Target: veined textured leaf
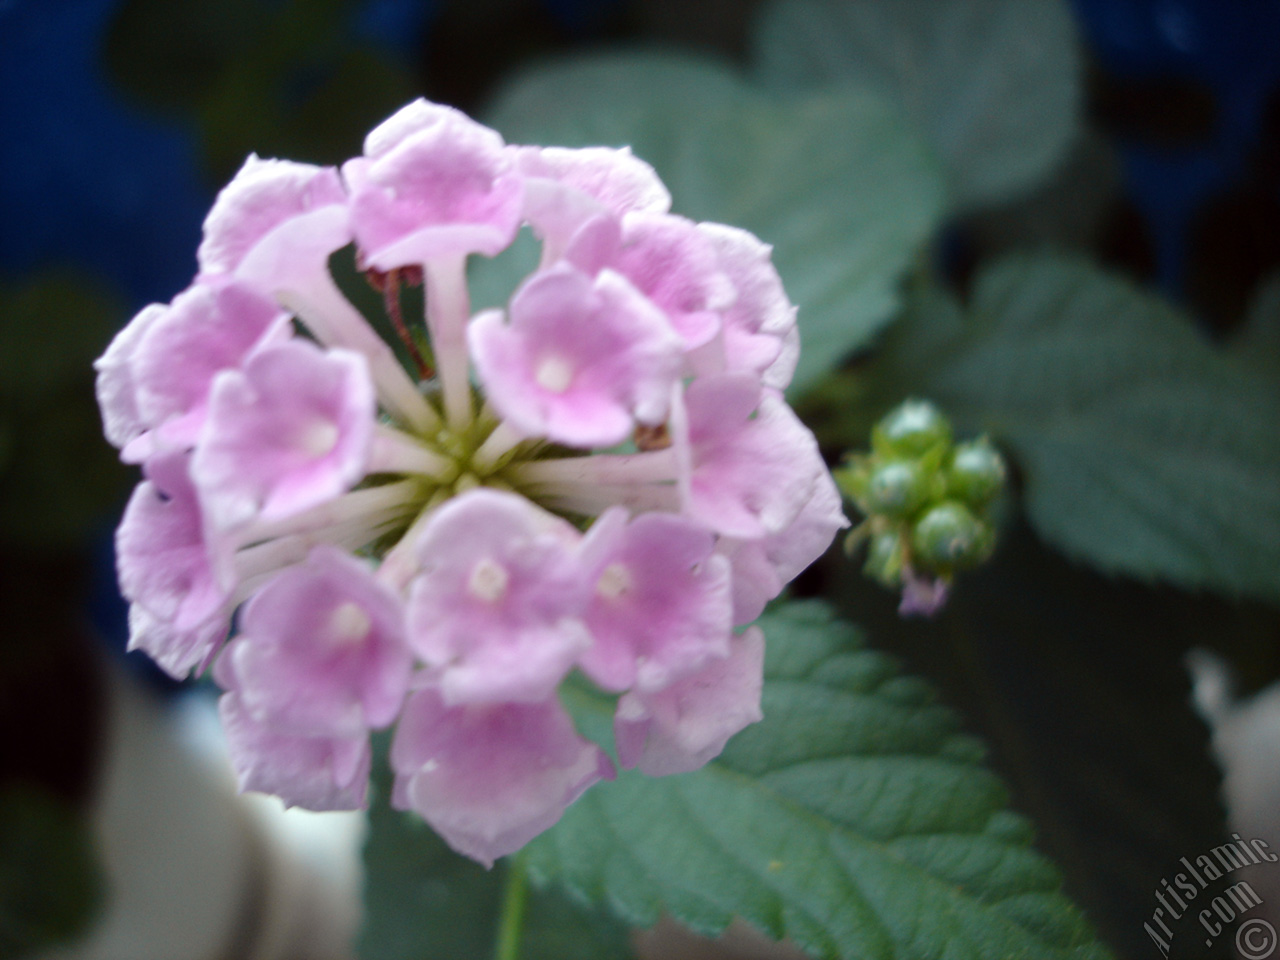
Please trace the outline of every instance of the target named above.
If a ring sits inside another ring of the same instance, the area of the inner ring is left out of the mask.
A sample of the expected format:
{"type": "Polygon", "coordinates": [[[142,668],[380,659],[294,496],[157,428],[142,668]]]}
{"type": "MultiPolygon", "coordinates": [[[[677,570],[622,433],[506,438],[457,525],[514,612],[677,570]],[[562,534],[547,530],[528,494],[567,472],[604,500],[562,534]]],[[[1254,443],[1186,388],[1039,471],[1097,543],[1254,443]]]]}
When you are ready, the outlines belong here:
{"type": "MultiPolygon", "coordinates": [[[[1268,663],[1277,618],[1264,608],[1104,576],[1050,548],[1021,521],[1003,527],[994,557],[979,569],[961,575],[945,609],[935,619],[904,621],[897,613],[898,597],[860,574],[861,557],[828,556],[827,578],[842,585],[836,602],[887,649],[902,655],[914,670],[931,677],[991,750],[991,760],[1037,828],[1037,844],[1062,870],[1066,887],[1115,951],[1133,960],[1160,956],[1142,925],[1152,920],[1152,878],[1171,877],[1183,868],[1169,869],[1188,851],[1208,850],[1228,839],[1220,793],[1222,774],[1210,755],[1209,730],[1191,707],[1191,680],[1182,661],[1187,650],[1208,643],[1240,663],[1268,663]]],[[[1224,947],[1205,948],[1194,909],[1175,930],[1172,957],[1226,960],[1224,947]]]]}
{"type": "MultiPolygon", "coordinates": [[[[1059,893],[1059,875],[1029,845],[1029,828],[1023,819],[1005,809],[1005,788],[980,765],[981,747],[959,731],[955,715],[933,702],[927,685],[899,675],[888,657],[862,648],[856,629],[835,621],[821,604],[794,604],[778,609],[761,620],[768,639],[763,722],[738,734],[720,758],[695,773],[655,780],[632,772],[594,788],[526,852],[531,871],[541,880],[561,882],[581,897],[609,903],[628,922],[650,925],[665,911],[702,932],[717,933],[737,914],[777,939],[789,938],[815,956],[866,960],[922,958],[1100,958],[1108,956],[1079,912],[1059,893]]],[[[591,733],[608,735],[608,709],[580,694],[573,703],[580,722],[591,733]]]]}
{"type": "Polygon", "coordinates": [[[1081,261],[1044,256],[1004,260],[980,277],[966,320],[953,300],[937,294],[923,298],[886,339],[862,406],[871,417],[909,394],[925,394],[939,403],[964,431],[986,431],[1011,448],[1024,473],[1027,514],[1039,533],[1060,549],[1107,571],[1276,601],[1280,593],[1280,385],[1251,366],[1201,340],[1188,320],[1161,300],[1081,261]]]}
{"type": "Polygon", "coordinates": [[[1061,160],[1077,129],[1081,93],[1080,64],[1070,10],[1064,0],[781,0],[766,7],[754,34],[759,76],[771,87],[797,89],[847,83],[879,91],[892,98],[926,135],[947,165],[955,203],[965,209],[1007,199],[1036,184],[1061,160]]]}
{"type": "Polygon", "coordinates": [[[774,262],[799,313],[802,350],[793,390],[803,390],[878,331],[898,307],[898,285],[913,256],[941,220],[944,190],[939,168],[891,106],[868,92],[773,99],[751,89],[727,68],[713,62],[660,54],[613,54],[556,64],[518,76],[498,98],[488,118],[510,141],[577,146],[628,145],[655,168],[674,196],[673,211],[695,219],[718,221],[749,229],[774,246],[774,262]]]}

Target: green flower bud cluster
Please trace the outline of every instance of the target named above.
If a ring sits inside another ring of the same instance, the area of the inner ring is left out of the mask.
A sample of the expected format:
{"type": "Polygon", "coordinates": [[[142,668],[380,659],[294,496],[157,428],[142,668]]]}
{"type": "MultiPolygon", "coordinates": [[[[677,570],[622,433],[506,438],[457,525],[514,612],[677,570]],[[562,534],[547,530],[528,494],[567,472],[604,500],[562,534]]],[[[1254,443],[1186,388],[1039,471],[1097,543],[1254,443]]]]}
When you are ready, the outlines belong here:
{"type": "Polygon", "coordinates": [[[866,518],[850,535],[845,548],[851,552],[867,541],[866,574],[889,587],[897,587],[910,580],[926,577],[948,583],[957,571],[975,566],[990,556],[996,540],[991,508],[1004,486],[1006,470],[1002,456],[986,438],[955,444],[950,422],[929,402],[910,399],[886,415],[872,430],[870,453],[850,455],[834,476],[845,495],[854,501],[866,518]]]}

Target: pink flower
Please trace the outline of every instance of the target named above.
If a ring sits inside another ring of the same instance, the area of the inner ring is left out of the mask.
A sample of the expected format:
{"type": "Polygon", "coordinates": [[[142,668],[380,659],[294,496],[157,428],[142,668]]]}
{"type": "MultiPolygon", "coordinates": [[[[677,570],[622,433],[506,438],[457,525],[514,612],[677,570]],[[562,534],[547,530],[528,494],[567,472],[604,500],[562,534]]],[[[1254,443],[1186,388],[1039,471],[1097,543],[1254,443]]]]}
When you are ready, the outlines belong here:
{"type": "Polygon", "coordinates": [[[583,617],[593,641],[581,657],[582,669],[597,683],[608,690],[660,690],[702,666],[709,659],[726,656],[729,649],[731,604],[729,563],[713,553],[715,538],[708,530],[685,518],[670,514],[646,513],[627,522],[626,511],[616,507],[597,519],[583,543],[583,560],[588,583],[595,587],[583,617]]]}
{"type": "Polygon", "coordinates": [[[510,305],[511,325],[504,324],[498,311],[478,315],[469,326],[469,341],[478,371],[493,403],[518,430],[578,447],[607,446],[624,441],[638,422],[654,425],[665,421],[671,388],[680,369],[680,342],[662,314],[620,275],[606,269],[592,282],[585,274],[565,265],[537,274],[516,293],[510,305]]]}
{"type": "Polygon", "coordinates": [[[287,316],[276,304],[234,283],[213,287],[197,284],[175,298],[170,308],[150,324],[141,340],[133,363],[138,411],[143,421],[157,429],[161,446],[191,449],[206,417],[210,391],[216,375],[225,370],[237,370],[254,351],[287,335],[287,316]]]}
{"type": "Polygon", "coordinates": [[[699,672],[654,693],[631,691],[620,698],[614,723],[619,762],[624,769],[638,766],[642,772],[655,777],[696,770],[720,753],[731,736],[762,718],[760,703],[763,680],[764,637],[759,628],[752,628],[734,640],[728,655],[710,661],[699,672]]]}
{"type": "Polygon", "coordinates": [[[221,191],[204,223],[204,236],[197,253],[201,274],[206,277],[233,273],[250,254],[282,227],[287,228],[302,217],[316,223],[316,211],[340,210],[345,207],[346,195],[336,169],[279,160],[265,160],[251,154],[233,180],[221,191]]]}
{"type": "Polygon", "coordinates": [[[669,214],[635,212],[616,220],[604,217],[592,222],[591,229],[579,230],[566,253],[566,259],[592,274],[606,268],[618,271],[665,313],[674,329],[679,333],[687,350],[707,344],[721,329],[721,312],[733,302],[736,292],[725,274],[720,271],[715,249],[694,222],[669,214]]]}
{"type": "Polygon", "coordinates": [[[497,133],[480,125],[454,109],[419,100],[407,106],[370,133],[365,143],[365,156],[348,162],[342,170],[350,189],[354,229],[367,263],[382,270],[475,252],[492,256],[510,244],[519,225],[523,182],[512,168],[512,157],[497,133]]]}
{"type": "Polygon", "coordinates": [[[429,688],[415,692],[406,706],[391,751],[391,766],[397,774],[393,802],[403,809],[414,809],[456,850],[488,866],[498,857],[515,851],[559,820],[566,808],[597,780],[614,778],[612,763],[600,748],[579,736],[567,714],[554,699],[534,703],[449,707],[436,690],[429,688]]]}
{"type": "Polygon", "coordinates": [[[286,314],[274,303],[239,284],[221,282],[211,285],[197,283],[176,297],[171,305],[151,305],[139,313],[114,340],[98,364],[98,393],[111,441],[121,447],[124,460],[138,463],[159,449],[191,449],[206,415],[209,393],[214,376],[223,370],[238,368],[257,348],[288,335],[286,314]]]}
{"type": "Polygon", "coordinates": [[[718,351],[705,351],[699,355],[708,373],[746,371],[760,376],[764,385],[781,391],[789,384],[799,355],[799,337],[795,322],[797,309],[789,300],[771,260],[772,248],[746,231],[720,224],[701,223],[697,227],[715,252],[718,265],[737,291],[733,302],[722,314],[721,340],[718,351]]]}
{"type": "Polygon", "coordinates": [[[733,572],[733,618],[735,625],[747,624],[758,618],[768,602],[778,596],[786,585],[825,552],[838,531],[850,525],[842,510],[843,500],[829,473],[824,468],[818,473],[812,494],[794,520],[780,531],[755,540],[738,540],[728,537],[720,538],[718,550],[731,560],[733,572]]]}
{"type": "Polygon", "coordinates": [[[815,440],[778,393],[762,387],[757,378],[740,373],[705,377],[694,381],[685,392],[683,407],[673,419],[676,449],[682,454],[680,481],[686,512],[724,535],[755,540],[786,528],[810,499],[817,477],[826,471],[815,440]]]}
{"type": "Polygon", "coordinates": [[[603,749],[579,735],[556,694],[574,669],[617,700],[614,734],[621,764],[655,776],[697,769],[717,755],[734,733],[760,718],[763,636],[755,627],[735,637],[848,523],[814,439],[782,397],[799,350],[794,310],[771,263],[771,248],[746,232],[670,214],[670,196],[654,171],[627,150],[514,146],[452,108],[417,100],[371,131],[361,155],[334,169],[252,157],[219,196],[205,223],[197,281],[168,305],[152,305],[134,317],[96,364],[106,436],[145,471],[117,532],[119,581],[130,606],[131,641],[178,678],[209,667],[225,692],[219,707],[239,785],[315,810],[360,808],[367,800],[372,730],[393,726],[394,803],[418,813],[454,848],[486,864],[525,845],[613,767],[603,749]],[[525,224],[542,244],[540,263],[503,308],[472,316],[466,259],[504,251],[525,224]],[[398,351],[347,298],[329,271],[330,256],[354,241],[356,263],[383,293],[398,351]],[[425,316],[401,316],[401,286],[424,286],[425,316]]]}
{"type": "Polygon", "coordinates": [[[352,738],[393,723],[408,689],[412,658],[405,642],[402,604],[394,592],[376,580],[366,564],[332,546],[317,546],[304,563],[286,569],[273,579],[246,604],[240,619],[240,632],[219,662],[219,682],[238,693],[240,709],[256,722],[282,734],[352,738]]]}
{"type": "Polygon", "coordinates": [[[223,371],[214,381],[209,403],[209,417],[192,462],[192,472],[213,522],[225,530],[254,518],[275,519],[296,514],[339,495],[364,477],[374,432],[375,401],[366,366],[360,355],[340,350],[322,351],[306,341],[296,340],[266,348],[248,360],[242,370],[223,371]]]}
{"type": "Polygon", "coordinates": [[[151,304],[138,313],[112,340],[103,356],[95,360],[96,380],[96,395],[103,418],[105,435],[108,441],[117,448],[123,448],[139,437],[149,428],[138,409],[138,391],[134,369],[134,359],[147,330],[168,310],[164,304],[151,304]]]}
{"type": "Polygon", "coordinates": [[[590,640],[576,615],[583,601],[576,554],[579,535],[569,524],[513,494],[475,489],[440,508],[422,532],[415,547],[422,568],[410,585],[408,615],[410,643],[426,664],[439,674],[440,693],[447,704],[518,700],[536,702],[548,698],[590,640]]]}
{"type": "Polygon", "coordinates": [[[630,212],[666,213],[672,198],[651,167],[632,155],[628,148],[618,150],[600,147],[580,149],[521,147],[515,153],[517,167],[525,177],[524,216],[544,245],[543,266],[549,265],[560,259],[583,226],[599,218],[619,218],[630,212]]]}

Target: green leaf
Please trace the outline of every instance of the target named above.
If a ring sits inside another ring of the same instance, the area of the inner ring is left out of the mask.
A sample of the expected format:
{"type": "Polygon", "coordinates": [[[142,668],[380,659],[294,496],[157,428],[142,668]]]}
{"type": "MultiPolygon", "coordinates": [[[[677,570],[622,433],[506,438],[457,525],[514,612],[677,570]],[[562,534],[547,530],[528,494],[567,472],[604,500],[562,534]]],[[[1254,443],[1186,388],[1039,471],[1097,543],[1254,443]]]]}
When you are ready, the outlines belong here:
{"type": "Polygon", "coordinates": [[[748,229],[775,246],[774,261],[792,300],[798,305],[802,350],[793,390],[804,390],[889,321],[899,302],[897,287],[912,258],[939,223],[944,198],[940,172],[891,107],[869,93],[772,99],[748,87],[734,72],[716,63],[652,52],[592,57],[543,67],[518,76],[498,98],[488,119],[512,141],[562,145],[629,145],[656,169],[674,196],[673,211],[700,220],[715,220],[748,229]]]}
{"type": "Polygon", "coordinates": [[[879,91],[892,98],[923,131],[948,166],[954,202],[966,209],[1010,198],[1036,184],[1060,162],[1077,129],[1081,97],[1080,66],[1070,9],[1063,0],[779,0],[765,9],[754,35],[759,76],[773,88],[790,89],[850,83],[879,91]]]}
{"type": "Polygon", "coordinates": [[[1230,343],[1231,350],[1245,362],[1256,365],[1260,370],[1270,371],[1273,376],[1280,367],[1280,274],[1275,274],[1263,283],[1252,304],[1244,327],[1230,343]]]}
{"type": "MultiPolygon", "coordinates": [[[[719,759],[693,774],[657,779],[630,772],[592,789],[526,851],[533,876],[559,881],[584,898],[606,902],[631,923],[650,925],[665,911],[702,933],[719,933],[736,914],[776,938],[788,937],[815,956],[859,958],[992,957],[1106,957],[1084,919],[1060,893],[1056,870],[1029,848],[1028,824],[1005,808],[1005,788],[980,765],[981,746],[958,731],[956,716],[933,702],[928,685],[899,674],[889,658],[863,648],[856,630],[833,619],[820,604],[793,604],[776,610],[760,620],[768,638],[763,722],[739,733],[719,759]]],[[[578,694],[573,705],[588,734],[608,730],[607,707],[578,694]]]]}
{"type": "MultiPolygon", "coordinates": [[[[835,601],[876,638],[876,645],[904,659],[912,672],[930,678],[990,749],[989,763],[1006,781],[1020,808],[1036,825],[1037,846],[1062,869],[1065,887],[1113,949],[1126,958],[1160,958],[1142,924],[1152,920],[1154,886],[1186,869],[1176,863],[1181,856],[1194,857],[1228,840],[1221,796],[1222,773],[1210,754],[1210,730],[1191,707],[1191,682],[1183,658],[1189,649],[1211,644],[1238,664],[1252,662],[1252,687],[1272,682],[1277,664],[1275,638],[1280,617],[1270,609],[1105,576],[1050,549],[1023,521],[1003,528],[995,556],[981,568],[958,577],[945,609],[931,620],[899,617],[897,596],[861,576],[860,561],[833,550],[825,557],[825,582],[841,584],[835,601]]],[[[1174,928],[1173,957],[1225,960],[1227,948],[1206,949],[1194,909],[1174,928]]],[[[1227,880],[1200,900],[1203,906],[1233,880],[1227,880]]]]}
{"type": "MultiPolygon", "coordinates": [[[[384,763],[377,772],[380,796],[370,810],[370,827],[364,853],[365,877],[365,916],[359,944],[360,960],[475,960],[493,955],[503,891],[511,870],[509,861],[500,861],[491,872],[452,851],[416,816],[391,809],[384,798],[389,795],[390,775],[384,763]]],[[[631,957],[626,928],[605,914],[588,910],[554,890],[530,891],[518,955],[524,960],[626,960],[631,957]]]]}
{"type": "Polygon", "coordinates": [[[986,431],[1011,450],[1022,469],[1027,513],[1040,535],[1071,556],[1082,558],[1105,571],[1273,600],[1280,598],[1280,387],[1271,379],[1203,341],[1187,319],[1161,300],[1082,261],[1042,256],[1004,260],[980,277],[966,319],[955,302],[935,293],[922,298],[887,338],[859,401],[867,417],[908,395],[926,394],[954,419],[960,432],[986,431]]]}
{"type": "Polygon", "coordinates": [[[101,905],[104,885],[90,833],[82,817],[71,805],[40,787],[10,783],[0,790],[0,955],[12,960],[71,941],[87,932],[101,905]]]}

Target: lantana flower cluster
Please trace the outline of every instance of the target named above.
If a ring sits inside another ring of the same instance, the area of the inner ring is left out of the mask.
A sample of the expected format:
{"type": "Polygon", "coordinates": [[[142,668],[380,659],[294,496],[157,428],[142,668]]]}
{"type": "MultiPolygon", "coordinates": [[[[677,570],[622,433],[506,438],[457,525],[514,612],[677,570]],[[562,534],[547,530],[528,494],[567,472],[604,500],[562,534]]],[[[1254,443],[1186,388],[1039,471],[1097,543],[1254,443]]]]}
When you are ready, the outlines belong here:
{"type": "Polygon", "coordinates": [[[250,157],[206,217],[194,283],[170,302],[142,309],[96,363],[107,438],[144,471],[116,534],[120,588],[130,604],[131,644],[177,678],[208,668],[224,692],[218,705],[240,785],[316,811],[364,806],[371,767],[370,732],[392,726],[393,804],[416,811],[457,850],[487,864],[548,828],[593,782],[615,776],[614,759],[577,732],[556,691],[573,671],[616,699],[616,763],[657,777],[699,768],[760,713],[763,637],[750,623],[796,574],[823,552],[846,519],[814,439],[782,398],[799,352],[794,315],[764,243],[745,231],[672,215],[669,194],[651,168],[625,149],[517,147],[454,109],[417,100],[370,132],[361,155],[336,168],[250,157]],[[541,243],[541,261],[501,309],[471,314],[467,258],[500,254],[526,226],[541,243]],[[346,255],[386,297],[394,347],[340,290],[329,262],[346,255]],[[400,288],[422,284],[425,320],[407,325],[399,313],[400,288]]]}

